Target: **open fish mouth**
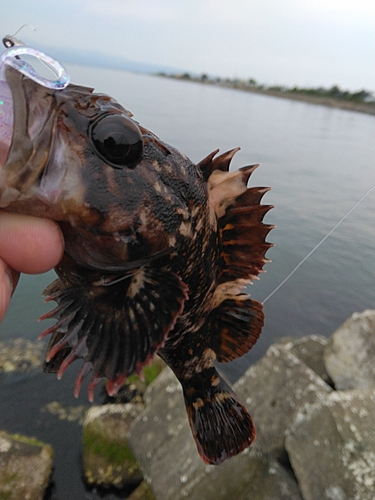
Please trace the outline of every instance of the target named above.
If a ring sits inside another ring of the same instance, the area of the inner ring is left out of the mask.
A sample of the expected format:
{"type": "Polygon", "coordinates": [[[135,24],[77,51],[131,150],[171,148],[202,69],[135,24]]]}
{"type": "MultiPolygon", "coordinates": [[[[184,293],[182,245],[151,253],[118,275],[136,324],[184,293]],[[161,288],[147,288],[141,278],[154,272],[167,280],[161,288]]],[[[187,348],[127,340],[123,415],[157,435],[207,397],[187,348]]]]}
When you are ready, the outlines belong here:
{"type": "Polygon", "coordinates": [[[9,48],[1,54],[0,59],[0,188],[1,207],[4,207],[18,197],[17,192],[26,191],[36,178],[40,177],[44,159],[36,157],[32,142],[38,131],[38,124],[44,126],[45,117],[37,113],[31,121],[30,117],[31,111],[28,106],[26,94],[27,90],[23,87],[22,82],[25,76],[33,83],[53,91],[65,88],[69,82],[68,76],[62,65],[47,55],[35,49],[21,45],[9,48]],[[39,75],[30,64],[20,58],[25,55],[33,56],[53,71],[55,78],[51,80],[39,75]]]}

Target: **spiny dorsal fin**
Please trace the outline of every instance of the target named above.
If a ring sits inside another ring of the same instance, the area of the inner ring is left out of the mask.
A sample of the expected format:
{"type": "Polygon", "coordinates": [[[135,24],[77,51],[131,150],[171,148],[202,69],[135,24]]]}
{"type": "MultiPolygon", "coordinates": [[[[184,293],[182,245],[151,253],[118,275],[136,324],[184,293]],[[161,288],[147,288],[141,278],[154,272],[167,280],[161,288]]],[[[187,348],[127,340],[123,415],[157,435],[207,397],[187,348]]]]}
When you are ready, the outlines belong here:
{"type": "Polygon", "coordinates": [[[209,199],[211,206],[214,210],[218,219],[224,216],[228,207],[236,202],[236,200],[239,196],[247,191],[247,184],[251,175],[259,165],[256,164],[244,167],[235,171],[225,172],[218,170],[214,170],[208,179],[207,183],[209,199]]]}
{"type": "Polygon", "coordinates": [[[263,271],[264,263],[271,262],[265,257],[266,251],[274,245],[266,241],[266,236],[275,226],[263,223],[263,217],[273,206],[260,204],[261,198],[269,189],[265,188],[250,188],[237,198],[227,207],[224,215],[218,220],[220,241],[220,254],[222,261],[219,283],[223,283],[241,278],[253,280],[263,271]]]}
{"type": "Polygon", "coordinates": [[[241,148],[236,148],[222,154],[215,158],[213,157],[218,153],[219,149],[216,150],[210,154],[198,163],[198,165],[201,169],[203,174],[204,179],[206,182],[214,170],[218,170],[224,172],[229,171],[230,163],[233,157],[241,148]]]}
{"type": "Polygon", "coordinates": [[[262,223],[264,216],[273,207],[269,205],[260,205],[263,196],[270,188],[258,187],[249,188],[248,183],[250,176],[259,165],[250,165],[231,172],[225,172],[215,169],[210,176],[207,182],[209,202],[217,218],[221,263],[219,277],[219,284],[240,279],[252,280],[257,277],[265,263],[270,261],[264,257],[266,252],[273,244],[266,242],[267,233],[275,226],[262,223]]]}
{"type": "Polygon", "coordinates": [[[216,352],[218,361],[225,362],[243,355],[254,345],[262,329],[264,317],[262,305],[243,292],[244,288],[263,271],[263,265],[269,261],[265,256],[267,250],[274,245],[266,241],[266,236],[274,226],[263,223],[263,217],[273,206],[260,204],[262,197],[270,188],[258,187],[248,188],[248,180],[258,165],[250,165],[235,171],[227,172],[215,169],[207,180],[210,205],[216,215],[218,228],[220,253],[220,267],[213,302],[214,307],[210,317],[213,328],[211,348],[216,352]]]}

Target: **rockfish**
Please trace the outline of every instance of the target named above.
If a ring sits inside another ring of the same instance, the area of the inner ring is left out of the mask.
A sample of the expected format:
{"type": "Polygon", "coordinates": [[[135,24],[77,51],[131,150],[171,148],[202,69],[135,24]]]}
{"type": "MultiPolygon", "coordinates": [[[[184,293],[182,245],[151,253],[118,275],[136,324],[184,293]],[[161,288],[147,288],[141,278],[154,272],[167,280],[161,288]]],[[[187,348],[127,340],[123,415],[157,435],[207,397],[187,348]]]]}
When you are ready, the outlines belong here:
{"type": "Polygon", "coordinates": [[[260,272],[267,261],[265,253],[272,245],[265,240],[273,226],[264,223],[263,218],[272,206],[259,204],[268,187],[248,187],[248,179],[258,165],[251,165],[230,172],[229,165],[238,148],[217,156],[216,150],[197,164],[135,121],[131,113],[109,96],[94,93],[93,89],[70,84],[63,88],[47,88],[30,75],[9,64],[4,66],[0,89],[0,98],[11,110],[11,116],[0,115],[0,207],[5,211],[50,218],[58,222],[65,238],[65,254],[56,269],[58,278],[43,293],[58,305],[42,318],[56,318],[55,324],[44,331],[41,336],[51,334],[44,367],[46,372],[57,372],[60,377],[75,358],[82,358],[83,362],[76,379],[75,394],[79,392],[83,377],[91,375],[88,391],[90,400],[99,381],[105,378],[108,395],[114,395],[128,376],[139,372],[157,354],[169,365],[182,385],[189,422],[200,455],[206,463],[217,464],[245,449],[255,438],[255,428],[250,414],[215,368],[215,361],[225,363],[245,354],[255,344],[263,326],[264,315],[261,303],[250,298],[245,289],[260,272]]]}

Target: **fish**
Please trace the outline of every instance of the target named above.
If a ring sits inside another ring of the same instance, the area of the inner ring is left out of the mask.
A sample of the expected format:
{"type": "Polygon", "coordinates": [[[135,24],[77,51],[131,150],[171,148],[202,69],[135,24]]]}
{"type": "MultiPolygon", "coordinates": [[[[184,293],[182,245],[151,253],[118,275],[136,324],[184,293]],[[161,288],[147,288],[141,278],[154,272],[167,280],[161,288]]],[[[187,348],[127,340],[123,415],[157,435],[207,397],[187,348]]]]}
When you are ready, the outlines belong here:
{"type": "Polygon", "coordinates": [[[246,287],[263,272],[267,250],[274,245],[265,240],[273,226],[262,219],[273,206],[260,203],[269,187],[249,187],[248,182],[258,164],[231,170],[230,164],[239,147],[221,154],[216,150],[196,163],[137,122],[131,113],[110,96],[93,92],[92,88],[70,84],[63,88],[49,88],[16,65],[4,67],[0,90],[12,112],[8,120],[0,115],[3,131],[0,135],[0,208],[5,211],[53,219],[60,225],[65,241],[64,256],[55,269],[58,278],[43,291],[47,301],[54,301],[56,306],[40,318],[56,320],[40,336],[50,336],[43,371],[61,376],[75,359],[82,359],[73,391],[78,396],[84,377],[89,376],[88,397],[93,402],[95,386],[103,379],[109,396],[115,395],[128,376],[139,373],[158,354],[170,367],[181,384],[189,423],[199,454],[205,463],[217,465],[253,444],[256,433],[254,423],[247,409],[217,370],[216,363],[227,363],[247,353],[256,343],[264,323],[263,305],[247,294],[246,287]]]}

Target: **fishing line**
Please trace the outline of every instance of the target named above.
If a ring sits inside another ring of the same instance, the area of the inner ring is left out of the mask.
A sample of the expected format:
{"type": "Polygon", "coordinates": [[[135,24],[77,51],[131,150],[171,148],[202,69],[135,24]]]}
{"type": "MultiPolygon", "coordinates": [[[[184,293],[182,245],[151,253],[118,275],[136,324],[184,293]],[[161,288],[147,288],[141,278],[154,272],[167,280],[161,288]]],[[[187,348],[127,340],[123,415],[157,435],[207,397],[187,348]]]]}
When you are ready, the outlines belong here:
{"type": "Polygon", "coordinates": [[[375,182],[364,194],[346,213],[337,223],[311,251],[302,259],[299,263],[286,277],[265,299],[262,303],[263,304],[277,292],[292,276],[302,265],[306,261],[324,242],[337,228],[352,212],[367,196],[375,187],[375,182]]]}

